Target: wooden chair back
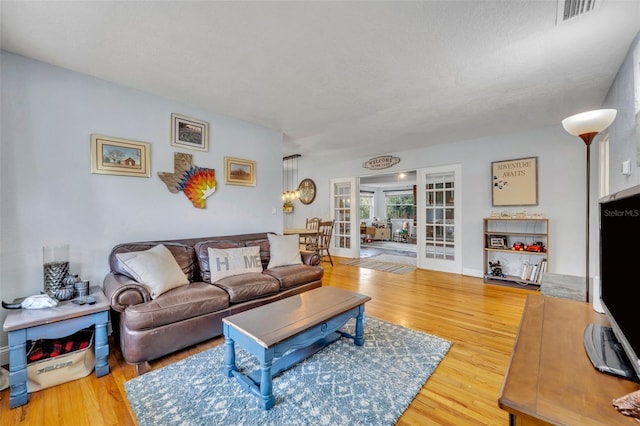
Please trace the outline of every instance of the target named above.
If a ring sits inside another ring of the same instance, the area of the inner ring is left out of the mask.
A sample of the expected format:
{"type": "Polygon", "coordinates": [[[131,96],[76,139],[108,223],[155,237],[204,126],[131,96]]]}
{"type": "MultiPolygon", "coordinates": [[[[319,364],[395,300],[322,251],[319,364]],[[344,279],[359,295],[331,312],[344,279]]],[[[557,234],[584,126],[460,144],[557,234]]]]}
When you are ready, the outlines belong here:
{"type": "MultiPolygon", "coordinates": [[[[306,218],[305,229],[318,231],[319,224],[321,220],[319,217],[306,218]]],[[[308,246],[312,244],[316,244],[318,238],[317,234],[312,236],[300,236],[300,244],[307,246],[307,249],[309,249],[308,246]]]]}
{"type": "Polygon", "coordinates": [[[330,247],[335,221],[334,219],[330,221],[320,221],[318,229],[318,241],[317,250],[321,257],[328,256],[330,262],[333,267],[333,263],[330,252],[330,247]]]}
{"type": "Polygon", "coordinates": [[[308,229],[317,230],[318,228],[319,222],[322,220],[318,217],[314,217],[310,218],[307,218],[306,221],[306,226],[305,224],[306,229],[308,229]]]}

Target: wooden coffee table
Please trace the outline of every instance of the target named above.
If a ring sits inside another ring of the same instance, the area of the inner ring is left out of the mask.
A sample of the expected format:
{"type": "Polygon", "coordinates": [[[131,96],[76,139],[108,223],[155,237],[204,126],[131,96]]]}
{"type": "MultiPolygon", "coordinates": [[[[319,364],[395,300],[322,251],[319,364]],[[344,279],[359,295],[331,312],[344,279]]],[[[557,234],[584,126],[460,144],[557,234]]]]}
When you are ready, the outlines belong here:
{"type": "Polygon", "coordinates": [[[268,410],[276,403],[272,390],[272,377],[296,364],[342,337],[352,338],[357,346],[364,344],[364,303],[372,299],[368,296],[328,286],[324,286],[291,297],[224,318],[223,322],[225,340],[224,373],[229,377],[234,376],[245,390],[258,397],[260,409],[268,410]],[[238,372],[235,363],[235,342],[258,358],[261,367],[248,375],[238,372]],[[351,318],[356,318],[355,337],[338,330],[351,318]],[[295,350],[283,356],[290,350],[295,350]]]}

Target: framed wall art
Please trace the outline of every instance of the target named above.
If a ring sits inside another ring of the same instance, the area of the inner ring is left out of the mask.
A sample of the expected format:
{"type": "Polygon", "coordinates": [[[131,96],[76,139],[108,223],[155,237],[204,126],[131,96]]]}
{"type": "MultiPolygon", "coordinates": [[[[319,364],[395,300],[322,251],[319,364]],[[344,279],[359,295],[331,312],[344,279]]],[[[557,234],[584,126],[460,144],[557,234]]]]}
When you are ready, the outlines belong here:
{"type": "Polygon", "coordinates": [[[182,148],[203,151],[208,151],[209,147],[209,126],[207,122],[188,117],[179,114],[171,113],[171,145],[182,148]]]}
{"type": "Polygon", "coordinates": [[[492,206],[521,206],[538,205],[537,176],[537,157],[529,157],[510,160],[492,162],[491,171],[492,197],[492,206]]]}
{"type": "Polygon", "coordinates": [[[256,186],[256,162],[254,161],[230,157],[224,157],[225,163],[225,184],[248,186],[256,186]]]}
{"type": "Polygon", "coordinates": [[[150,177],[150,143],[98,135],[91,135],[91,173],[143,177],[150,177]]]}

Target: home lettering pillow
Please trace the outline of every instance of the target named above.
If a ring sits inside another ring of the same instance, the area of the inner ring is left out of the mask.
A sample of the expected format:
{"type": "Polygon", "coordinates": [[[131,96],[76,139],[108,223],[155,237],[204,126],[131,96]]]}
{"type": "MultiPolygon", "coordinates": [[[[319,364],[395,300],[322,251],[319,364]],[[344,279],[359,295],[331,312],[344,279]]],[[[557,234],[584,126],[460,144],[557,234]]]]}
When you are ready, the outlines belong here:
{"type": "Polygon", "coordinates": [[[180,286],[188,284],[189,280],[180,267],[171,252],[164,245],[160,244],[147,250],[135,252],[117,253],[116,256],[120,262],[124,265],[124,269],[133,278],[145,286],[150,293],[153,300],[163,293],[180,286]]]}
{"type": "Polygon", "coordinates": [[[211,284],[225,277],[247,273],[262,273],[262,265],[260,257],[259,246],[252,247],[244,247],[224,249],[208,248],[209,264],[211,279],[211,284]]]}
{"type": "Polygon", "coordinates": [[[268,234],[268,238],[270,246],[270,260],[268,265],[268,269],[280,266],[295,265],[302,264],[299,243],[299,235],[295,234],[291,235],[282,235],[268,234]]]}

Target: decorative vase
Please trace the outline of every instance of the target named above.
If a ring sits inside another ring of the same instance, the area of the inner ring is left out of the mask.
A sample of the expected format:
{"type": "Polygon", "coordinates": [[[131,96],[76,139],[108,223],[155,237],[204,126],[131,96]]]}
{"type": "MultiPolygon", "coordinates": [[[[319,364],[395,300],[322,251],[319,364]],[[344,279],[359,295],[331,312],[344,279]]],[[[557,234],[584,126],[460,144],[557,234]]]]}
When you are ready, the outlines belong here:
{"type": "Polygon", "coordinates": [[[63,287],[63,280],[68,276],[69,268],[69,245],[65,245],[47,246],[43,246],[43,262],[44,290],[50,297],[55,297],[55,292],[63,287]]]}
{"type": "Polygon", "coordinates": [[[59,288],[59,289],[55,291],[54,296],[58,301],[64,301],[69,300],[73,298],[75,294],[75,290],[73,286],[73,284],[69,285],[68,284],[64,286],[66,287],[59,288]]]}
{"type": "Polygon", "coordinates": [[[89,281],[87,280],[80,280],[74,284],[75,289],[78,297],[85,297],[89,295],[89,281]]]}
{"type": "Polygon", "coordinates": [[[63,283],[65,286],[69,286],[69,284],[72,288],[73,286],[76,282],[79,282],[83,280],[77,274],[73,275],[74,274],[69,274],[68,276],[63,279],[63,283]]]}

